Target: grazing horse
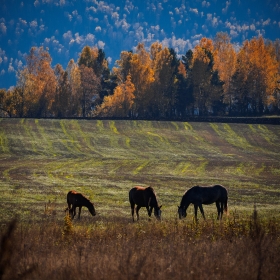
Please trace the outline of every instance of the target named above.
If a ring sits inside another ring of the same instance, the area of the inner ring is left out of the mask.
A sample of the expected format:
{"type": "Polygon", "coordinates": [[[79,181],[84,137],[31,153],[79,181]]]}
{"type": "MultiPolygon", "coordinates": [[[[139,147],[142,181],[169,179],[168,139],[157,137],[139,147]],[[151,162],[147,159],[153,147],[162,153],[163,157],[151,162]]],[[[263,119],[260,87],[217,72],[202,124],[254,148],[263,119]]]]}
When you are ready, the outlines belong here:
{"type": "Polygon", "coordinates": [[[137,205],[136,210],[137,220],[139,220],[139,209],[142,207],[146,207],[149,217],[151,216],[153,208],[154,210],[154,214],[156,218],[160,220],[161,218],[161,212],[160,208],[163,206],[159,206],[157,200],[156,195],[152,187],[145,187],[137,186],[132,188],[129,192],[129,199],[131,207],[132,218],[134,223],[134,211],[135,205],[137,205]]]}
{"type": "Polygon", "coordinates": [[[67,199],[68,207],[64,210],[67,211],[67,209],[72,217],[73,220],[76,213],[76,207],[79,207],[78,219],[80,219],[81,210],[82,206],[83,206],[87,207],[92,216],[95,216],[96,214],[95,209],[93,203],[82,194],[72,190],[73,191],[69,191],[67,195],[67,199]],[[72,204],[72,209],[71,207],[72,204]]]}
{"type": "Polygon", "coordinates": [[[195,214],[195,218],[197,222],[197,212],[198,206],[204,219],[205,217],[203,209],[202,204],[209,204],[216,203],[218,214],[217,220],[222,219],[223,211],[227,212],[227,206],[228,194],[226,188],[220,185],[216,185],[212,186],[205,187],[199,186],[195,186],[186,191],[183,196],[181,202],[180,206],[178,208],[179,219],[186,217],[186,213],[188,206],[192,203],[194,206],[195,214]]]}

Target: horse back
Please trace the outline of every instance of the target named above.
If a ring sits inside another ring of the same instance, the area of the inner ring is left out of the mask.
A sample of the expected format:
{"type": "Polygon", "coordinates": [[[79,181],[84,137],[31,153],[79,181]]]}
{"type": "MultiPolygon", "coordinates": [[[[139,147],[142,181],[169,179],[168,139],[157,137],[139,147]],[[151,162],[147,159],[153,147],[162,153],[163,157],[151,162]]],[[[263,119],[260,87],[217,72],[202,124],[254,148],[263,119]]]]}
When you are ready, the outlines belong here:
{"type": "Polygon", "coordinates": [[[221,185],[216,185],[212,186],[195,186],[190,189],[184,194],[183,199],[185,205],[185,202],[188,202],[196,204],[202,203],[203,204],[211,204],[218,201],[222,202],[227,201],[227,192],[226,188],[221,185]]]}
{"type": "Polygon", "coordinates": [[[156,196],[152,187],[148,187],[136,186],[137,187],[133,187],[129,192],[129,198],[131,205],[135,204],[139,206],[145,207],[148,206],[148,205],[150,201],[150,206],[154,206],[155,202],[157,202],[156,200],[156,196]]]}
{"type": "Polygon", "coordinates": [[[69,191],[67,195],[67,203],[70,204],[77,206],[77,207],[82,206],[87,206],[88,204],[88,199],[83,196],[82,194],[72,190],[73,191],[69,191]]]}

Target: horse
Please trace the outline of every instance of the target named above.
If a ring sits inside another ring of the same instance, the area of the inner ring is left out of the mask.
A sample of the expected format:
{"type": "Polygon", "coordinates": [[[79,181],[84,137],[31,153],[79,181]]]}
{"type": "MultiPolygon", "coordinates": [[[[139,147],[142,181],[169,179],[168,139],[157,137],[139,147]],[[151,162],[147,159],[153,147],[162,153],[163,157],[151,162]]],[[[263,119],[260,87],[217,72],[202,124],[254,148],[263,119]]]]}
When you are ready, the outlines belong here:
{"type": "Polygon", "coordinates": [[[179,220],[183,217],[185,218],[187,214],[186,213],[188,206],[192,203],[194,206],[195,214],[195,218],[197,222],[197,212],[198,206],[205,221],[204,211],[202,205],[203,204],[209,204],[216,203],[218,215],[217,220],[222,219],[223,211],[227,212],[227,208],[228,194],[227,189],[221,185],[216,185],[212,186],[195,186],[186,191],[182,197],[180,206],[178,208],[179,220]]]}
{"type": "Polygon", "coordinates": [[[83,206],[87,207],[92,216],[95,216],[96,214],[95,209],[93,203],[82,194],[72,190],[73,191],[69,191],[67,195],[67,201],[68,207],[64,210],[67,211],[67,209],[72,217],[73,220],[76,213],[76,207],[79,207],[78,219],[80,219],[81,210],[82,206],[83,206]],[[71,207],[72,204],[72,209],[71,207]]]}
{"type": "Polygon", "coordinates": [[[131,207],[132,218],[134,223],[134,213],[135,205],[137,205],[136,210],[137,220],[139,220],[139,213],[138,213],[141,207],[146,207],[149,217],[151,217],[152,211],[154,208],[154,213],[155,217],[159,220],[161,219],[161,210],[162,204],[160,207],[158,204],[157,198],[153,188],[149,186],[149,187],[134,186],[129,192],[129,199],[131,207]]]}

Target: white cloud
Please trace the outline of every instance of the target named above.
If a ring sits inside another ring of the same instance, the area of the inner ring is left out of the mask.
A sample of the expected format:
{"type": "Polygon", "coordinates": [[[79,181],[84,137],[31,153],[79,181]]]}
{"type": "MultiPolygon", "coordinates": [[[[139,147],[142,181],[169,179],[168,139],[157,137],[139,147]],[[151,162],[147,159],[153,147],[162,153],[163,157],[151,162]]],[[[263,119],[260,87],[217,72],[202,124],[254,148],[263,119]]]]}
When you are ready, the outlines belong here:
{"type": "Polygon", "coordinates": [[[230,36],[233,37],[237,37],[238,35],[238,34],[235,30],[231,29],[233,30],[230,30],[230,36]]]}
{"type": "Polygon", "coordinates": [[[107,60],[110,65],[112,62],[112,58],[110,57],[108,57],[107,60]]]}
{"type": "Polygon", "coordinates": [[[96,32],[101,32],[102,28],[99,26],[98,25],[95,29],[96,32]]]}
{"type": "Polygon", "coordinates": [[[264,20],[262,25],[265,26],[269,25],[270,23],[270,18],[268,18],[265,22],[264,20]]]}
{"type": "Polygon", "coordinates": [[[16,72],[13,66],[12,67],[12,62],[9,63],[8,72],[11,73],[16,72]]]}
{"type": "Polygon", "coordinates": [[[63,34],[63,38],[68,41],[69,41],[73,38],[72,33],[70,30],[68,31],[67,32],[63,34]]]}
{"type": "Polygon", "coordinates": [[[65,0],[60,0],[59,2],[59,6],[64,6],[66,4],[65,0]]]}
{"type": "Polygon", "coordinates": [[[204,7],[208,8],[210,6],[210,2],[204,1],[202,3],[202,7],[204,7]]]}
{"type": "Polygon", "coordinates": [[[2,68],[0,75],[4,75],[5,74],[5,70],[3,69],[2,68]]]}
{"type": "Polygon", "coordinates": [[[105,43],[102,41],[98,41],[97,46],[99,47],[97,48],[104,49],[105,43]]]}
{"type": "Polygon", "coordinates": [[[193,36],[190,38],[193,40],[199,40],[203,37],[202,34],[197,34],[193,36]]]}
{"type": "Polygon", "coordinates": [[[198,9],[196,8],[192,9],[191,7],[189,10],[189,11],[198,15],[198,9]]]}
{"type": "Polygon", "coordinates": [[[2,22],[0,25],[0,29],[1,33],[6,34],[7,28],[5,24],[5,23],[2,22]]]}
{"type": "Polygon", "coordinates": [[[95,36],[93,34],[89,33],[86,35],[85,42],[90,43],[94,44],[93,43],[95,39],[95,36]]]}
{"type": "Polygon", "coordinates": [[[222,13],[225,14],[227,13],[228,9],[229,5],[230,7],[231,2],[230,1],[226,1],[226,7],[222,9],[222,13]]]}
{"type": "Polygon", "coordinates": [[[256,29],[255,25],[253,24],[250,25],[250,30],[255,31],[256,29]]]}
{"type": "Polygon", "coordinates": [[[26,27],[27,27],[27,21],[22,19],[23,18],[19,18],[19,22],[21,26],[26,27]]]}
{"type": "Polygon", "coordinates": [[[34,2],[34,6],[37,7],[40,5],[40,2],[37,0],[34,2]]]}
{"type": "Polygon", "coordinates": [[[33,29],[37,28],[38,24],[36,19],[32,21],[29,23],[29,24],[32,29],[33,29]]]}
{"type": "Polygon", "coordinates": [[[114,20],[119,20],[119,14],[117,12],[113,12],[111,15],[111,18],[114,20]]]}

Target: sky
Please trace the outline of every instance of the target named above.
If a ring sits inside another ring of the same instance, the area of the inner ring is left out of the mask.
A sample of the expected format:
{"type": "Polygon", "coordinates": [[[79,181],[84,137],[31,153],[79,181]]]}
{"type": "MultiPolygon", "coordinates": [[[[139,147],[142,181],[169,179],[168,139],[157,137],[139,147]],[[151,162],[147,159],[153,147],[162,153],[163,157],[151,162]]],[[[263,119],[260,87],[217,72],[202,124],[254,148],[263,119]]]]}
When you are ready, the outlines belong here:
{"type": "Polygon", "coordinates": [[[98,47],[103,49],[108,60],[110,69],[115,66],[115,62],[120,56],[121,51],[128,50],[134,50],[139,42],[145,43],[145,47],[149,48],[153,42],[157,41],[170,48],[174,48],[179,57],[185,54],[189,49],[193,49],[202,37],[214,39],[217,32],[227,32],[238,49],[244,41],[260,36],[273,41],[280,38],[280,2],[276,0],[205,0],[201,1],[169,0],[114,0],[21,0],[0,0],[0,88],[8,89],[16,84],[18,71],[26,65],[25,57],[33,46],[47,48],[52,58],[52,67],[59,63],[65,69],[71,58],[76,62],[84,46],[98,47]]]}

